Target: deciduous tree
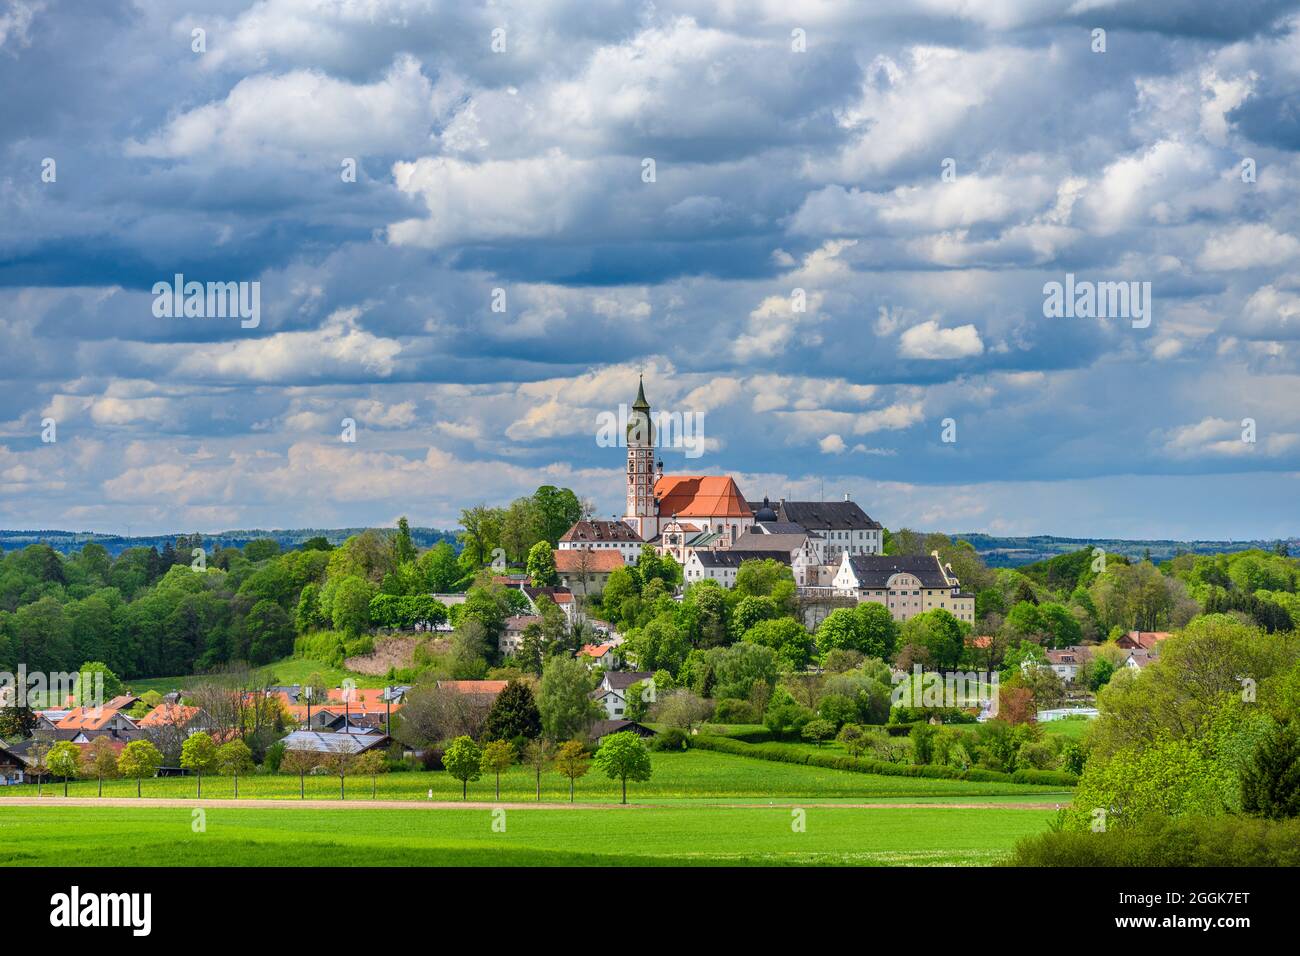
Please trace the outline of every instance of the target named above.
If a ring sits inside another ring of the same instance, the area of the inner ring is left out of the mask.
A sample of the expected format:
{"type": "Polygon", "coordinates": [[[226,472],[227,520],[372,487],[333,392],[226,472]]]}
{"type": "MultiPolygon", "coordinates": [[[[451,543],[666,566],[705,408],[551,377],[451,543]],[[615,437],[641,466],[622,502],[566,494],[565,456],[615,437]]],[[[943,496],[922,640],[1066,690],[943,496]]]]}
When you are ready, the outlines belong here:
{"type": "Polygon", "coordinates": [[[242,740],[236,739],[222,744],[216,751],[216,765],[219,772],[233,776],[234,796],[238,800],[239,777],[243,774],[252,773],[255,767],[253,757],[250,749],[242,740]]]}
{"type": "Polygon", "coordinates": [[[46,763],[51,773],[63,778],[64,796],[68,796],[68,781],[77,777],[81,767],[80,752],[76,745],[69,741],[60,741],[51,748],[46,758],[46,763]]]}
{"type": "Polygon", "coordinates": [[[594,758],[595,765],[606,773],[609,778],[620,780],[622,785],[622,803],[627,804],[627,781],[644,782],[650,779],[652,771],[650,755],[642,739],[634,732],[625,731],[606,736],[594,758]]]}
{"type": "Polygon", "coordinates": [[[212,737],[205,732],[199,732],[187,737],[181,748],[180,764],[182,768],[194,771],[197,776],[197,795],[201,798],[202,776],[205,771],[211,772],[217,766],[217,749],[212,737]]]}
{"type": "Polygon", "coordinates": [[[467,782],[480,780],[482,752],[476,743],[468,736],[460,736],[453,741],[443,755],[443,765],[452,777],[462,782],[463,799],[467,800],[467,782]]]}
{"type": "Polygon", "coordinates": [[[125,746],[118,760],[118,769],[125,776],[136,779],[137,783],[137,797],[141,797],[141,780],[146,776],[151,777],[156,774],[162,762],[162,754],[153,744],[146,740],[135,740],[125,746]]]}
{"type": "Polygon", "coordinates": [[[563,743],[559,748],[556,754],[555,761],[557,770],[564,776],[569,779],[571,804],[574,800],[574,786],[576,781],[588,773],[591,765],[590,756],[581,742],[576,740],[563,743]]]}
{"type": "Polygon", "coordinates": [[[509,768],[514,761],[516,754],[514,746],[508,741],[499,739],[490,741],[482,748],[480,763],[482,771],[495,774],[496,799],[500,800],[500,774],[509,768]]]}

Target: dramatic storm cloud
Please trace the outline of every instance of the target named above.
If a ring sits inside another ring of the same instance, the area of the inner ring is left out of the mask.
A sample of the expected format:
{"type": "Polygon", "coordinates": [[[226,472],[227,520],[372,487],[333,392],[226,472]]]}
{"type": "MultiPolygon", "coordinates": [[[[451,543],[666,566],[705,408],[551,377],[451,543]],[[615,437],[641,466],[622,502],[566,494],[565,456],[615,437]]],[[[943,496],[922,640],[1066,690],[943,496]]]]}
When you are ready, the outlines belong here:
{"type": "Polygon", "coordinates": [[[704,456],[664,451],[669,471],[735,474],[748,497],[850,494],[888,527],[1104,536],[1267,537],[1295,534],[1300,513],[1300,120],[1300,3],[1140,3],[1121,0],[919,0],[886,4],[621,2],[377,0],[0,0],[0,527],[153,531],[412,523],[449,526],[466,505],[504,502],[543,483],[570,485],[605,515],[622,509],[623,455],[597,444],[597,417],[633,399],[640,369],[656,409],[704,413],[704,456]],[[160,311],[156,285],[259,283],[259,316],[160,311]],[[1044,314],[1047,284],[1090,292],[1061,316],[1044,314]],[[343,419],[356,421],[357,441],[341,441],[343,419]]]}

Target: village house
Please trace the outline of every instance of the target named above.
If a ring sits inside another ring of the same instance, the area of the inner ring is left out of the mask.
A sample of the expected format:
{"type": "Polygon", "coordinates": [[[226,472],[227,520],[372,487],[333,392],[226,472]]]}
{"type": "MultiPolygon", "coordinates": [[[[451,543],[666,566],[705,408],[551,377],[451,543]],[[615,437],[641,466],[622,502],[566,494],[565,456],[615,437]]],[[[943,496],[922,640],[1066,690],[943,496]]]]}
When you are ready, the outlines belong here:
{"type": "Polygon", "coordinates": [[[506,687],[509,681],[501,680],[440,680],[435,683],[438,688],[452,691],[480,701],[490,705],[506,687]]]}
{"type": "Polygon", "coordinates": [[[1088,660],[1091,654],[1087,647],[1079,646],[1074,646],[1056,650],[1050,649],[1044,651],[1047,658],[1047,666],[1052,670],[1066,683],[1072,683],[1077,679],[1080,669],[1088,660]]]}
{"type": "Polygon", "coordinates": [[[824,539],[824,561],[837,565],[843,556],[866,555],[880,555],[883,551],[883,526],[868,516],[846,493],[842,501],[822,502],[780,500],[770,507],[776,517],[772,520],[785,525],[795,525],[807,532],[820,534],[824,539]]]}
{"type": "Polygon", "coordinates": [[[554,554],[556,569],[562,586],[575,594],[584,596],[603,591],[613,570],[627,566],[624,556],[619,551],[600,551],[587,548],[573,548],[565,550],[557,550],[554,554]]]}
{"type": "Polygon", "coordinates": [[[62,731],[103,732],[132,730],[136,729],[136,724],[124,711],[138,702],[140,698],[130,695],[120,695],[99,706],[86,706],[73,708],[61,719],[55,723],[55,730],[62,731]]]}
{"type": "Polygon", "coordinates": [[[631,526],[620,520],[599,520],[585,519],[577,522],[559,539],[556,556],[558,568],[561,552],[580,549],[601,553],[618,554],[626,564],[635,563],[645,543],[631,526]]]}
{"type": "Polygon", "coordinates": [[[215,723],[207,712],[198,707],[168,702],[157,706],[137,722],[140,729],[167,728],[182,731],[188,736],[200,732],[212,732],[215,728],[215,723]]]}
{"type": "Polygon", "coordinates": [[[612,643],[603,643],[601,644],[588,644],[583,646],[578,653],[579,658],[588,658],[593,666],[608,670],[616,668],[622,665],[623,661],[617,645],[612,643]]]}
{"type": "Polygon", "coordinates": [[[338,754],[352,756],[386,746],[392,739],[382,733],[341,733],[306,730],[294,730],[281,740],[286,751],[304,751],[324,755],[338,754]]]}
{"type": "Polygon", "coordinates": [[[595,720],[588,731],[588,737],[598,745],[602,743],[609,736],[613,734],[628,731],[635,733],[640,737],[647,738],[655,736],[655,731],[638,722],[623,719],[595,720]]]}
{"type": "Polygon", "coordinates": [[[790,556],[783,551],[700,550],[692,550],[683,571],[684,582],[688,585],[701,580],[711,579],[717,581],[727,589],[734,585],[737,572],[744,561],[773,559],[785,564],[790,564],[790,556]]]}
{"type": "Polygon", "coordinates": [[[652,672],[630,671],[606,671],[597,687],[590,696],[604,707],[609,719],[622,718],[626,710],[627,690],[632,684],[653,678],[652,672]]]}
{"type": "Polygon", "coordinates": [[[822,579],[817,569],[826,563],[823,556],[824,538],[805,531],[772,531],[763,529],[761,525],[755,525],[754,529],[741,536],[736,545],[736,551],[755,553],[772,552],[769,556],[790,566],[797,586],[801,587],[818,586],[822,579]]]}
{"type": "Polygon", "coordinates": [[[1153,652],[1140,649],[1131,650],[1120,666],[1135,670],[1140,670],[1144,668],[1153,660],[1155,656],[1153,652]]]}
{"type": "Polygon", "coordinates": [[[1139,650],[1156,653],[1160,642],[1170,637],[1170,632],[1145,632],[1132,630],[1116,639],[1116,646],[1126,650],[1139,650]]]}
{"type": "Polygon", "coordinates": [[[844,553],[833,581],[834,594],[855,597],[859,602],[874,601],[887,607],[895,620],[904,621],[919,614],[937,609],[947,610],[960,621],[973,624],[975,618],[974,595],[961,591],[958,580],[939,558],[936,551],[927,556],[905,555],[852,555],[844,553]]]}
{"type": "Polygon", "coordinates": [[[346,708],[331,707],[313,711],[309,726],[304,729],[341,733],[387,733],[390,715],[385,711],[350,710],[346,708]]]}
{"type": "Polygon", "coordinates": [[[26,780],[26,763],[18,756],[0,744],[0,786],[23,784],[26,780]]]}
{"type": "Polygon", "coordinates": [[[502,632],[498,639],[498,650],[503,656],[516,654],[522,646],[525,630],[532,624],[542,625],[543,618],[538,615],[516,615],[506,619],[502,632]]]}

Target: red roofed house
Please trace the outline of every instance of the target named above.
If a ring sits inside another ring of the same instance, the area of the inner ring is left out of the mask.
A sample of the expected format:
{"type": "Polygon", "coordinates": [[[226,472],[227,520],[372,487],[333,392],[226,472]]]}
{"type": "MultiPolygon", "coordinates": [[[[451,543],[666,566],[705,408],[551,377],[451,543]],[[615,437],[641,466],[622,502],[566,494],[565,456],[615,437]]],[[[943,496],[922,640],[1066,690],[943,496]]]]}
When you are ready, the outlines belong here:
{"type": "Polygon", "coordinates": [[[576,549],[587,549],[599,552],[614,551],[622,555],[625,562],[634,562],[641,552],[644,542],[634,529],[622,520],[583,519],[576,522],[558,541],[557,551],[576,549]]]}
{"type": "Polygon", "coordinates": [[[617,667],[623,662],[618,649],[618,645],[611,643],[602,644],[592,644],[584,645],[579,652],[579,657],[590,658],[594,665],[603,669],[609,669],[617,667]]]}
{"type": "Polygon", "coordinates": [[[587,548],[556,550],[554,554],[556,569],[562,585],[571,591],[585,596],[592,591],[602,592],[612,572],[626,564],[623,554],[614,550],[599,550],[587,548]]]}
{"type": "Polygon", "coordinates": [[[130,695],[120,695],[98,707],[92,706],[76,707],[54,725],[57,730],[104,731],[113,731],[134,729],[137,725],[123,711],[136,703],[140,698],[130,695]]]}
{"type": "Polygon", "coordinates": [[[439,689],[448,689],[467,696],[485,698],[491,702],[507,687],[508,681],[502,680],[444,680],[436,682],[439,689]]]}
{"type": "Polygon", "coordinates": [[[1128,650],[1136,650],[1153,651],[1159,643],[1170,636],[1170,632],[1145,632],[1133,630],[1116,639],[1116,646],[1128,650]]]}
{"type": "Polygon", "coordinates": [[[207,712],[198,707],[168,702],[156,707],[138,721],[138,726],[143,729],[158,728],[172,728],[185,731],[189,734],[212,731],[216,727],[207,712]]]}

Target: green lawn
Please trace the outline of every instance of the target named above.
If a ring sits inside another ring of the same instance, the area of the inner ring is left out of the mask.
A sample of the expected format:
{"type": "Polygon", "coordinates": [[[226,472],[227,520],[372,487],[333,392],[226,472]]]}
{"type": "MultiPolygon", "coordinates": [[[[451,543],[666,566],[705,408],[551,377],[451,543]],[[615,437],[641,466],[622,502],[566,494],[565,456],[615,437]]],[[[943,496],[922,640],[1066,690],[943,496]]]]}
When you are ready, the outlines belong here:
{"type": "MultiPolygon", "coordinates": [[[[802,801],[863,801],[896,798],[987,802],[988,797],[1019,797],[1027,802],[1069,802],[1069,793],[1039,786],[875,775],[760,760],[700,750],[652,754],[653,776],[647,784],[629,784],[629,800],[644,803],[720,800],[731,802],[802,801]]],[[[377,783],[379,799],[427,799],[431,790],[435,799],[459,799],[462,785],[445,772],[402,772],[379,776],[377,783]]],[[[240,797],[293,799],[299,796],[298,777],[259,774],[240,778],[240,797]]],[[[619,800],[619,784],[593,770],[576,784],[578,801],[607,803],[619,800]]],[[[530,770],[517,765],[502,775],[502,800],[535,800],[535,776],[530,770]]],[[[189,798],[196,793],[195,777],[169,777],[143,780],[143,796],[189,798]]],[[[338,798],[338,777],[310,776],[306,780],[306,797],[338,798]]],[[[568,780],[551,771],[542,776],[542,796],[545,801],[568,800],[568,780]]],[[[228,777],[204,777],[204,797],[233,797],[233,780],[228,777]]],[[[133,797],[137,788],[134,780],[111,780],[104,783],[104,796],[133,797]]],[[[469,785],[471,800],[495,799],[495,780],[486,778],[469,785]]],[[[346,790],[356,798],[369,798],[373,788],[371,778],[348,778],[346,790]]],[[[71,796],[96,797],[97,781],[73,781],[68,788],[71,796]]],[[[0,806],[6,797],[35,795],[35,785],[0,787],[0,806]]],[[[54,800],[63,793],[61,782],[44,784],[42,791],[54,800]]]]}
{"type": "Polygon", "coordinates": [[[1044,830],[1052,814],[1022,809],[810,808],[804,811],[805,832],[794,832],[795,810],[758,807],[735,808],[687,806],[598,810],[508,810],[496,818],[489,809],[428,810],[207,809],[204,832],[195,832],[191,808],[75,807],[71,806],[7,807],[0,800],[0,864],[102,866],[167,865],[347,865],[351,866],[438,865],[989,865],[1005,857],[1018,838],[1044,830]],[[504,821],[506,832],[494,832],[493,820],[504,821]]]}
{"type": "Polygon", "coordinates": [[[1090,719],[1070,718],[1043,722],[1037,725],[1048,735],[1058,736],[1071,741],[1081,741],[1095,721],[1090,719]]]}
{"type": "MultiPolygon", "coordinates": [[[[383,678],[332,667],[320,661],[310,659],[289,657],[256,669],[255,674],[260,678],[273,678],[276,684],[287,685],[304,683],[312,673],[319,673],[328,687],[339,687],[345,678],[352,678],[359,688],[383,687],[386,683],[383,678]]],[[[137,696],[151,690],[164,694],[177,689],[191,687],[197,681],[202,679],[202,675],[182,675],[170,677],[134,678],[122,681],[137,696]]]]}

